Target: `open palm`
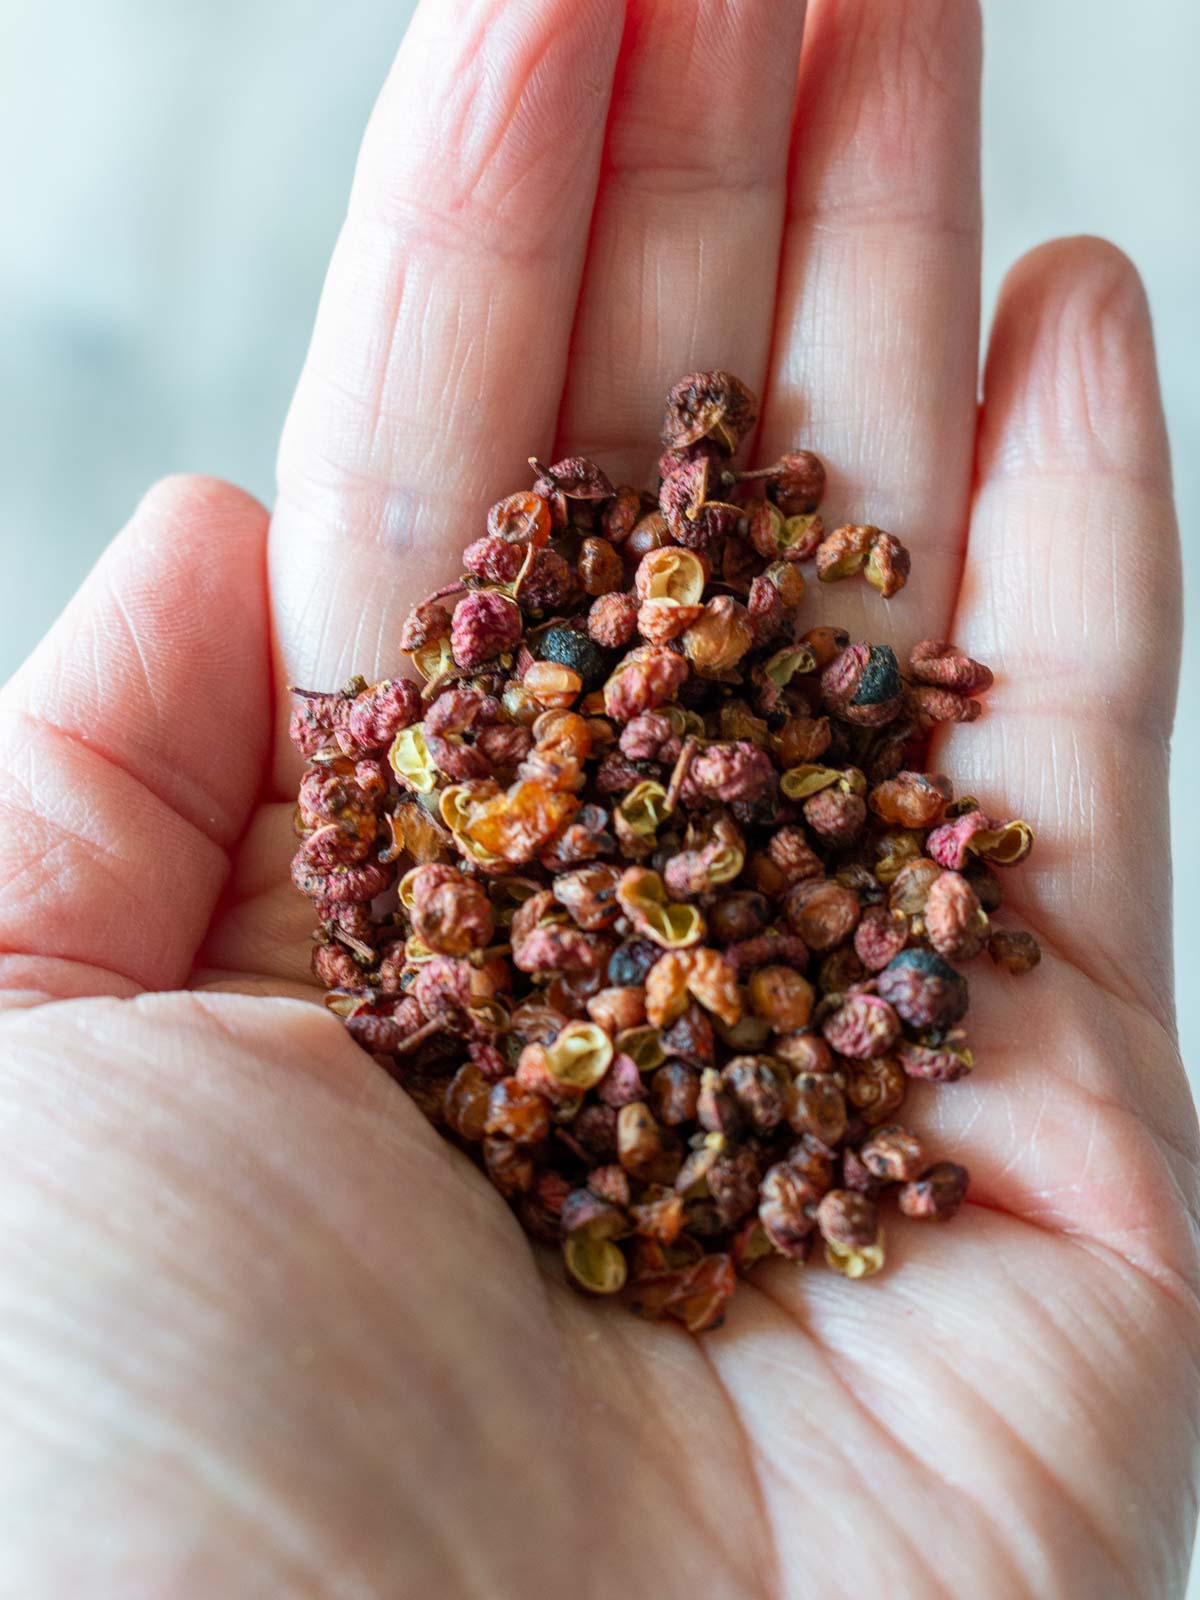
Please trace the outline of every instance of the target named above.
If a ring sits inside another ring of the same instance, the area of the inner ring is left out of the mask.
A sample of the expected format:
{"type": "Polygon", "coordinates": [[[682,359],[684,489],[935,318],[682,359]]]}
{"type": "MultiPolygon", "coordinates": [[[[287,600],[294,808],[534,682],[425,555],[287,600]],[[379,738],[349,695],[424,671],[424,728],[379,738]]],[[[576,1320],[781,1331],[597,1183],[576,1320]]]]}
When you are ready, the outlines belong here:
{"type": "Polygon", "coordinates": [[[1045,246],[1016,267],[1000,300],[979,410],[978,16],[969,0],[812,0],[666,0],[424,0],[374,118],[283,448],[275,516],[212,480],[175,479],[155,489],[3,701],[0,1017],[0,1595],[41,1596],[677,1597],[1162,1597],[1180,1591],[1192,1521],[1198,1361],[1194,1118],[1173,1040],[1164,784],[1178,644],[1176,535],[1147,311],[1134,271],[1112,247],[1085,239],[1045,246]],[[309,911],[287,882],[294,759],[286,745],[283,686],[396,670],[398,625],[415,597],[450,576],[487,503],[524,482],[529,451],[595,455],[616,479],[645,480],[662,391],[682,371],[730,367],[763,397],[758,454],[811,445],[828,462],[833,515],[883,524],[913,548],[915,582],[888,610],[865,587],[818,603],[867,638],[951,637],[998,671],[984,722],[950,736],[938,758],[965,790],[1038,826],[1034,862],[1004,887],[1047,958],[1020,986],[990,969],[974,981],[975,1077],[911,1103],[932,1148],[970,1164],[972,1201],[947,1233],[894,1228],[887,1272],[865,1285],[781,1262],[760,1268],[721,1331],[702,1340],[577,1298],[543,1272],[505,1206],[317,1005],[307,972],[309,911]]]}

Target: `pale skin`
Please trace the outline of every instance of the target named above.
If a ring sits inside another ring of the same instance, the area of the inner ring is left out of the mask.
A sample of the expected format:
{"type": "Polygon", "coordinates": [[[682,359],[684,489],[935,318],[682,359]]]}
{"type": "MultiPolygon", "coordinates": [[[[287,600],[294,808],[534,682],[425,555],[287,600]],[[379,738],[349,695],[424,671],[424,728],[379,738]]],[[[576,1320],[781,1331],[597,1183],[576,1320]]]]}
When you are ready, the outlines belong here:
{"type": "Polygon", "coordinates": [[[54,631],[3,693],[0,1081],[0,1589],[29,1600],[63,1596],[620,1597],[831,1600],[851,1596],[1157,1600],[1181,1593],[1195,1517],[1198,1369],[1195,1123],[1175,1041],[1171,994],[1165,784],[1179,641],[1177,536],[1146,299],[1127,259],[1094,238],[1046,244],[1015,266],[1001,294],[979,386],[978,16],[966,1],[814,0],[810,7],[752,1],[424,0],[373,118],[282,449],[275,515],[216,480],[175,478],[150,492],[54,631]],[[574,1296],[532,1252],[503,1203],[319,1006],[307,973],[308,910],[286,878],[296,762],[285,741],[288,681],[324,687],[397,670],[396,632],[410,602],[449,576],[490,501],[527,482],[526,455],[594,454],[616,478],[648,475],[663,390],[677,375],[702,365],[732,368],[763,398],[758,458],[803,443],[827,459],[833,515],[888,526],[913,548],[914,580],[889,609],[863,585],[809,595],[810,612],[873,638],[950,637],[997,669],[985,719],[944,741],[937,758],[963,790],[1038,827],[1034,858],[1007,881],[1005,924],[1036,929],[1046,956],[1032,977],[973,969],[974,1077],[909,1103],[930,1146],[971,1166],[972,1200],[949,1229],[892,1224],[888,1271],[864,1285],[780,1261],[743,1286],[725,1328],[701,1340],[574,1296]]]}

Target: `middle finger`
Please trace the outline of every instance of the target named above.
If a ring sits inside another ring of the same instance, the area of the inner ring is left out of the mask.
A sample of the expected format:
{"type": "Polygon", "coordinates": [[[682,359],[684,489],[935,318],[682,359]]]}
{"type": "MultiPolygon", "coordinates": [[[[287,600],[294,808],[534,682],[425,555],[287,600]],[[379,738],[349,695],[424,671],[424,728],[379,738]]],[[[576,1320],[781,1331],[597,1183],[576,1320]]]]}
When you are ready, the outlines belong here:
{"type": "MultiPolygon", "coordinates": [[[[800,444],[823,456],[829,472],[824,523],[877,523],[910,545],[917,569],[912,590],[896,601],[895,623],[907,642],[946,628],[959,575],[971,478],[977,392],[980,219],[978,152],[980,33],[977,0],[812,0],[805,38],[772,370],[765,396],[760,451],[763,461],[800,444]]],[[[880,611],[870,587],[859,581],[819,595],[822,620],[842,622],[857,637],[870,637],[880,627],[880,611]]]]}
{"type": "Polygon", "coordinates": [[[632,0],[615,85],[603,167],[560,423],[560,452],[596,455],[612,475],[640,485],[650,477],[666,388],[689,369],[725,367],[759,391],[766,367],[785,202],[787,151],[805,9],[800,0],[705,0],[681,6],[677,0],[632,0]]]}

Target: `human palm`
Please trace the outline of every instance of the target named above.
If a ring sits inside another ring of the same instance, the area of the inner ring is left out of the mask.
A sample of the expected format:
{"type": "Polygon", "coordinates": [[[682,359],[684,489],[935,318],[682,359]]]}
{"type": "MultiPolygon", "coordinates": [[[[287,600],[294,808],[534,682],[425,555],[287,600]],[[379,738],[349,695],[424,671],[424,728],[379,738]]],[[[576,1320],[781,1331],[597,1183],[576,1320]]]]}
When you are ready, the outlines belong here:
{"type": "Polygon", "coordinates": [[[0,1401],[7,1596],[195,1595],[800,1597],[1157,1597],[1179,1592],[1190,1538],[1200,1336],[1196,1291],[1194,1120],[1173,1037],[1164,782],[1178,648],[1176,536],[1147,312],[1133,269],[1097,240],[1058,242],[1021,261],[1003,290],[978,409],[977,14],[970,3],[823,0],[803,8],[757,0],[573,0],[425,0],[373,120],[284,443],[275,516],[212,480],[175,479],[152,491],[47,642],[4,693],[0,1126],[0,1401]],[[973,980],[974,1077],[909,1104],[932,1149],[971,1166],[972,1197],[952,1230],[893,1227],[886,1273],[864,1284],[778,1261],[743,1284],[725,1328],[702,1339],[575,1297],[534,1254],[502,1202],[318,1005],[307,972],[308,909],[287,883],[293,780],[283,686],[396,670],[398,624],[413,600],[446,578],[489,501],[520,484],[529,451],[596,455],[615,479],[645,480],[662,391],[697,366],[732,368],[762,396],[759,456],[803,443],[827,460],[833,514],[890,527],[914,550],[914,583],[888,610],[870,591],[822,593],[813,613],[896,643],[950,636],[998,671],[985,718],[938,751],[962,788],[1037,825],[1034,860],[1004,888],[1046,957],[1021,985],[989,969],[973,980]]]}

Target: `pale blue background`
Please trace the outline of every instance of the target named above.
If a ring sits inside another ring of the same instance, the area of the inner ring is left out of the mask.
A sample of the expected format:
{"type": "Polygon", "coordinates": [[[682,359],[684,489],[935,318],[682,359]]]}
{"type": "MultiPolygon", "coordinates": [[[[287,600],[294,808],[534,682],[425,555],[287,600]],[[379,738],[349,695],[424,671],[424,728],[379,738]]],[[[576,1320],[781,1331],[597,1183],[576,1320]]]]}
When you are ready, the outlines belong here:
{"type": "MultiPolygon", "coordinates": [[[[0,304],[0,677],[19,662],[148,483],[170,470],[203,470],[234,480],[270,500],[274,446],[342,209],[358,135],[412,7],[407,0],[173,0],[0,0],[0,304]]],[[[1193,602],[1200,579],[1195,531],[1200,503],[1200,216],[1196,164],[1200,143],[1200,7],[1175,0],[986,0],[985,293],[989,305],[1006,264],[1027,247],[1052,234],[1087,230],[1110,235],[1141,263],[1155,310],[1193,602]]],[[[1200,794],[1200,642],[1193,603],[1175,759],[1178,960],[1184,1053],[1200,1061],[1200,857],[1194,821],[1200,794]]]]}

